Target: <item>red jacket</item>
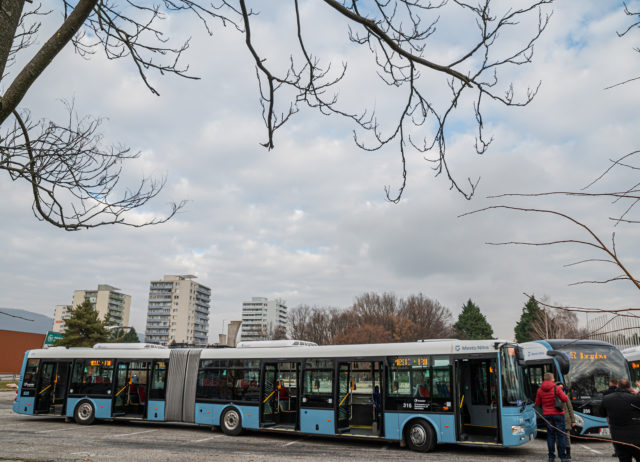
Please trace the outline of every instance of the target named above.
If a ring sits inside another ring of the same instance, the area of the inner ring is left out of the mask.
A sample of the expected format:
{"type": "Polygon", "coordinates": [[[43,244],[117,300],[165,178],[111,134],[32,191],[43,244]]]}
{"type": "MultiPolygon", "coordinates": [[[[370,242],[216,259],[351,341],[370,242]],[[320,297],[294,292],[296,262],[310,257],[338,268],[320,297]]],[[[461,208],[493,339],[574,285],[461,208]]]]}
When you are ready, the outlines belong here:
{"type": "Polygon", "coordinates": [[[545,380],[538,389],[535,402],[536,405],[542,407],[543,415],[563,415],[565,410],[557,410],[554,405],[555,401],[554,392],[554,385],[556,390],[556,394],[565,404],[568,400],[567,395],[563,392],[561,387],[555,385],[554,381],[545,380]]]}

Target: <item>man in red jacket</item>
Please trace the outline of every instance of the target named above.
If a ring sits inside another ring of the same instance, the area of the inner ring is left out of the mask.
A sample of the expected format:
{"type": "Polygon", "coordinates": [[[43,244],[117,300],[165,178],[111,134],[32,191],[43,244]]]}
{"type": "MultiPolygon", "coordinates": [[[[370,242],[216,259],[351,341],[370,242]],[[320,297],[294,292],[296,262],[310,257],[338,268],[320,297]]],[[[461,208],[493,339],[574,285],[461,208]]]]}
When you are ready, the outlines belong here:
{"type": "Polygon", "coordinates": [[[564,404],[568,401],[567,395],[563,392],[562,388],[555,384],[553,373],[545,373],[544,379],[537,392],[535,404],[542,408],[542,413],[544,417],[547,428],[547,440],[549,459],[550,462],[555,461],[555,447],[557,442],[558,455],[562,461],[567,461],[565,435],[565,428],[564,405],[559,409],[555,407],[555,397],[558,396],[564,404]]]}

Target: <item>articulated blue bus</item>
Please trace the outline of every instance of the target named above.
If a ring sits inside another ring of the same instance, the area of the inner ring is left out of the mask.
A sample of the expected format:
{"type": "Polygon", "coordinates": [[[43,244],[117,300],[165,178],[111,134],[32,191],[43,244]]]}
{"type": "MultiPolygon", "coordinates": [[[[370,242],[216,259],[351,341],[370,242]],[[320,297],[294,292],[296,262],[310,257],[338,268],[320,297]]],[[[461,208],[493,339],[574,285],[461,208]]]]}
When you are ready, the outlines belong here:
{"type": "Polygon", "coordinates": [[[283,431],[312,435],[365,438],[400,442],[417,451],[429,451],[440,443],[506,446],[522,445],[536,436],[535,412],[525,401],[521,369],[518,362],[522,357],[519,346],[501,341],[474,341],[444,340],[391,344],[205,349],[170,349],[141,344],[100,344],[92,348],[53,348],[27,351],[13,410],[20,414],[61,415],[80,424],[91,424],[96,419],[137,419],[153,421],[184,422],[219,428],[227,435],[238,435],[242,430],[283,431]]]}
{"type": "Polygon", "coordinates": [[[577,431],[581,434],[597,434],[605,437],[609,436],[608,422],[601,412],[602,392],[609,388],[609,378],[629,378],[629,373],[625,359],[618,349],[609,343],[593,340],[552,339],[554,340],[539,340],[520,344],[524,354],[524,371],[527,395],[530,400],[535,400],[536,393],[545,372],[552,372],[558,381],[563,383],[572,404],[576,418],[577,431]]]}

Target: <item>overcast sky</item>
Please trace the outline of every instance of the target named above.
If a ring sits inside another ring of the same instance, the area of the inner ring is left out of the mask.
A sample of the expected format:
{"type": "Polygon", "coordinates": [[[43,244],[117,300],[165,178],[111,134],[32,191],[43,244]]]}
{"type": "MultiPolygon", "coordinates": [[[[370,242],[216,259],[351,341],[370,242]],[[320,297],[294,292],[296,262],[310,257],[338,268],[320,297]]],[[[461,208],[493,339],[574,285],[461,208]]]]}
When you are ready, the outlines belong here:
{"type": "MultiPolygon", "coordinates": [[[[193,274],[212,291],[209,337],[214,342],[225,320],[240,319],[242,302],[256,296],[284,299],[290,309],[302,304],[347,308],[362,292],[392,292],[400,297],[421,293],[447,306],[456,317],[470,297],[481,308],[499,338],[511,339],[528,293],[565,305],[616,308],[638,306],[638,293],[627,283],[569,286],[572,282],[618,275],[608,267],[595,265],[568,268],[563,265],[594,256],[579,247],[532,248],[488,246],[485,242],[582,237],[577,230],[552,219],[495,211],[459,218],[460,214],[498,202],[484,199],[491,194],[580,189],[600,174],[610,159],[639,148],[640,81],[605,91],[609,85],[640,75],[640,55],[632,49],[640,44],[640,34],[619,38],[616,34],[631,23],[620,3],[567,0],[554,4],[552,22],[535,48],[534,63],[509,73],[519,89],[543,81],[538,97],[525,109],[487,105],[485,126],[495,140],[487,153],[479,158],[473,150],[473,124],[461,115],[448,142],[451,164],[459,178],[482,177],[476,197],[469,202],[452,190],[444,177],[434,177],[430,165],[414,152],[408,159],[408,186],[399,205],[385,201],[384,186],[398,187],[401,177],[397,151],[364,152],[354,147],[351,124],[304,110],[276,134],[276,148],[269,152],[259,145],[267,136],[261,118],[254,68],[241,34],[217,25],[209,38],[194,19],[175,17],[167,23],[172,37],[194,36],[185,58],[198,81],[149,74],[161,97],[151,95],[128,60],[108,61],[98,53],[87,61],[66,49],[37,81],[22,104],[38,118],[62,113],[59,98],[74,98],[80,113],[108,117],[103,127],[107,140],[124,143],[144,154],[126,167],[125,179],[132,183],[143,175],[167,176],[166,190],[142,213],[163,214],[171,201],[188,200],[187,206],[168,224],[145,228],[109,227],[73,233],[61,231],[33,218],[29,186],[0,175],[0,306],[25,309],[52,316],[56,304],[71,304],[73,291],[110,283],[132,296],[131,321],[136,330],[144,332],[150,282],[168,274],[193,274]]],[[[382,115],[393,116],[399,107],[372,74],[369,55],[346,45],[346,26],[318,2],[303,2],[307,17],[314,20],[308,31],[316,53],[350,61],[349,74],[340,95],[346,107],[375,107],[382,115]]],[[[255,19],[260,46],[275,62],[283,57],[292,19],[288,6],[255,19]]],[[[531,204],[570,211],[609,238],[610,203],[545,199],[531,204]]],[[[616,230],[617,251],[637,274],[640,267],[639,229],[620,225],[616,230]]],[[[458,42],[465,28],[450,26],[437,40],[458,42]]],[[[633,185],[617,177],[608,184],[613,188],[633,185]]],[[[447,55],[446,46],[435,46],[438,56],[447,55]]]]}

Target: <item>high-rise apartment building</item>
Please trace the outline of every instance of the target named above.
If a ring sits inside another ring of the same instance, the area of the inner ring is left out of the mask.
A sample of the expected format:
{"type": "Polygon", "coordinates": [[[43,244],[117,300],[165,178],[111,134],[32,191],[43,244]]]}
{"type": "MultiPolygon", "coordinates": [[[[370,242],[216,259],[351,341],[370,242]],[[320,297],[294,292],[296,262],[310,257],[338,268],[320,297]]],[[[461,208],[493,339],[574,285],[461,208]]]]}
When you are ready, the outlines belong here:
{"type": "Polygon", "coordinates": [[[161,281],[151,281],[150,286],[147,321],[145,335],[145,342],[167,345],[172,343],[205,346],[208,342],[209,312],[211,293],[211,289],[192,280],[197,277],[192,275],[165,275],[161,281]]]}
{"type": "MultiPolygon", "coordinates": [[[[100,319],[104,320],[108,318],[110,324],[120,326],[129,326],[129,322],[131,302],[131,296],[120,292],[118,288],[105,284],[99,284],[97,290],[78,290],[74,291],[72,306],[75,307],[88,300],[92,306],[98,313],[100,319]]],[[[57,317],[54,318],[54,326],[56,323],[57,317]]],[[[64,312],[62,308],[60,312],[62,316],[64,312]]],[[[59,312],[56,306],[56,316],[59,312]]]]}
{"type": "Polygon", "coordinates": [[[55,308],[54,317],[54,321],[53,326],[51,330],[57,333],[62,333],[66,331],[66,321],[70,316],[72,305],[57,305],[55,308]]]}
{"type": "Polygon", "coordinates": [[[264,297],[252,297],[252,301],[243,302],[242,309],[241,340],[243,341],[271,339],[278,330],[284,330],[286,333],[287,321],[287,308],[284,301],[280,299],[269,300],[264,297]]]}

